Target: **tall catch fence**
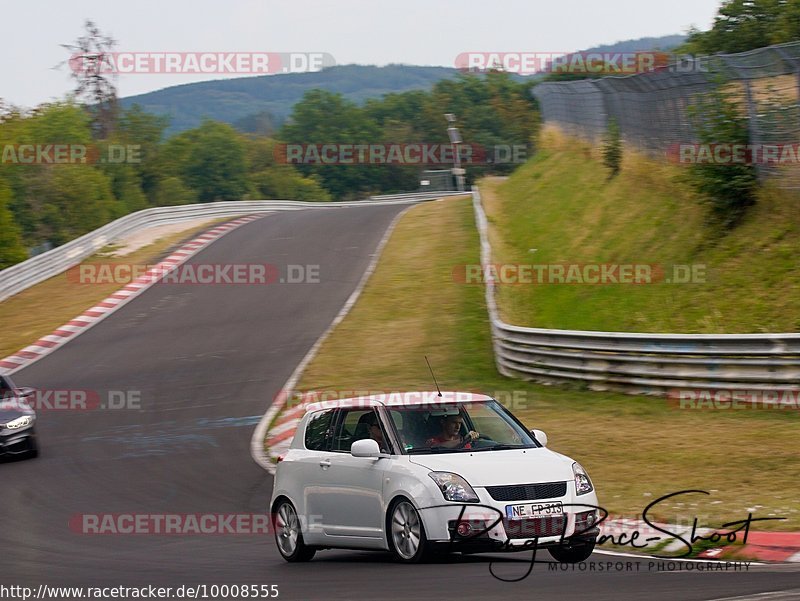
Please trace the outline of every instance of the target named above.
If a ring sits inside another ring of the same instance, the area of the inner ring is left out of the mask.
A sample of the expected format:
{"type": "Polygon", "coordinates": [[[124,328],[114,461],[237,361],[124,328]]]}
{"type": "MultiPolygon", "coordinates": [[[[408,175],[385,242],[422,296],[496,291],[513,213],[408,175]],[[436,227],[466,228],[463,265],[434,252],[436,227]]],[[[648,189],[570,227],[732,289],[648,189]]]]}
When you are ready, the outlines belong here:
{"type": "Polygon", "coordinates": [[[602,139],[612,118],[617,122],[624,142],[652,156],[675,159],[679,145],[700,144],[696,119],[702,119],[699,100],[720,85],[738,102],[740,110],[747,119],[750,145],[780,145],[779,159],[756,164],[760,177],[777,177],[780,187],[800,189],[800,156],[793,160],[792,149],[785,146],[792,144],[795,150],[800,142],[800,41],[733,54],[719,54],[707,57],[686,58],[658,70],[628,75],[559,82],[542,82],[532,89],[539,103],[544,122],[556,125],[569,134],[597,143],[602,139]]]}

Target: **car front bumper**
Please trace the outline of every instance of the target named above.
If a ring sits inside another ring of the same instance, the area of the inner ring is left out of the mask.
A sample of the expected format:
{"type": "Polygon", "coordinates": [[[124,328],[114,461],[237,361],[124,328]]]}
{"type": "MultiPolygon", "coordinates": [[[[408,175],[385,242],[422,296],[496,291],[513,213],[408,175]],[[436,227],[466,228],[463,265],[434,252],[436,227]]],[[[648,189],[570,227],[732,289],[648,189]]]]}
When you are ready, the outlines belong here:
{"type": "Polygon", "coordinates": [[[485,488],[474,487],[480,499],[479,503],[460,503],[444,501],[433,506],[421,509],[428,540],[436,547],[448,547],[451,551],[472,552],[498,551],[505,550],[513,551],[566,545],[571,546],[584,545],[594,541],[599,535],[599,529],[591,523],[581,523],[576,530],[576,514],[594,511],[597,506],[597,498],[594,492],[579,496],[574,495],[574,489],[561,498],[506,502],[493,500],[485,488]],[[528,502],[542,503],[561,502],[563,506],[563,516],[535,518],[519,521],[506,518],[506,506],[528,502]],[[459,534],[458,527],[459,522],[467,522],[470,527],[468,532],[459,534]]]}
{"type": "Polygon", "coordinates": [[[30,442],[35,437],[35,433],[33,427],[29,427],[21,430],[10,430],[3,428],[0,432],[0,456],[7,455],[14,455],[26,453],[30,451],[30,442]]]}

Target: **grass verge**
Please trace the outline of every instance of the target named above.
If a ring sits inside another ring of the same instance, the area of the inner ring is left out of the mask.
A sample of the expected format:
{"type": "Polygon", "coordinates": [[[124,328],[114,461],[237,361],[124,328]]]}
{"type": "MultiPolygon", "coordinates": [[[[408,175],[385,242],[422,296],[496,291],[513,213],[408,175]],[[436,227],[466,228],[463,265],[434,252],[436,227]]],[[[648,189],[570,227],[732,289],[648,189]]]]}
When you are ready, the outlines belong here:
{"type": "Polygon", "coordinates": [[[800,528],[800,482],[791,476],[796,472],[796,440],[799,412],[680,410],[659,399],[550,387],[504,378],[494,368],[489,325],[481,287],[454,283],[453,266],[478,262],[478,240],[470,200],[450,199],[416,206],[402,218],[386,246],[376,270],[352,311],[326,340],[302,377],[298,387],[302,391],[378,391],[431,390],[433,386],[422,355],[428,354],[443,389],[487,392],[505,403],[530,426],[548,431],[551,448],[580,460],[592,476],[602,505],[614,516],[634,517],[659,496],[685,489],[707,490],[711,496],[689,495],[661,505],[650,514],[664,521],[685,523],[697,515],[701,526],[718,526],[723,523],[746,518],[750,509],[758,517],[788,517],[788,521],[760,523],[757,529],[790,530],[800,528]]]}
{"type": "MultiPolygon", "coordinates": [[[[0,357],[5,357],[36,341],[124,286],[124,283],[80,284],[70,281],[64,272],[14,295],[0,303],[0,321],[3,325],[3,336],[0,340],[0,357]]],[[[113,245],[103,249],[96,254],[84,260],[83,263],[126,264],[152,264],[169,254],[173,248],[210,228],[221,220],[213,220],[199,226],[160,238],[130,254],[112,257],[113,245]]]]}

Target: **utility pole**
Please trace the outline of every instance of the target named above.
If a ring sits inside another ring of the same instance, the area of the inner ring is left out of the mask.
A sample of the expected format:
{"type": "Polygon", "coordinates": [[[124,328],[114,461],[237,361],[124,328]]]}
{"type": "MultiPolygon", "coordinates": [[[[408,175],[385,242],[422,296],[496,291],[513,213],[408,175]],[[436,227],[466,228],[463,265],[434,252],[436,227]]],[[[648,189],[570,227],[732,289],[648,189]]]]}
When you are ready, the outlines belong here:
{"type": "Polygon", "coordinates": [[[450,142],[454,150],[454,159],[452,173],[455,178],[456,182],[457,191],[463,192],[465,187],[465,169],[461,167],[460,156],[460,145],[462,141],[460,133],[455,125],[456,117],[454,113],[446,113],[445,117],[449,125],[447,129],[450,142]]]}

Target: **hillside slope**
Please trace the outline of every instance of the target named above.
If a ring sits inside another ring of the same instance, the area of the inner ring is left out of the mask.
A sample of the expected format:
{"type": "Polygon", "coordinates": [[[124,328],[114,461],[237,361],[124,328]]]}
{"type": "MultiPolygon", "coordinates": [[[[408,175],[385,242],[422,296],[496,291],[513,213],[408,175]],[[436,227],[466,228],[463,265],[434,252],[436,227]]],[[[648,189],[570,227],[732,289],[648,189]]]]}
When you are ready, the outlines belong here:
{"type": "Polygon", "coordinates": [[[426,67],[391,65],[385,67],[347,65],[333,67],[317,72],[271,75],[200,82],[171,87],[145,94],[124,98],[121,103],[125,108],[138,103],[148,112],[171,116],[171,124],[167,135],[195,127],[206,117],[231,124],[264,111],[270,113],[279,121],[285,119],[291,112],[293,106],[310,89],[318,88],[341,93],[350,100],[359,102],[389,93],[420,89],[427,90],[437,81],[456,76],[456,70],[442,67],[426,67]]]}
{"type": "Polygon", "coordinates": [[[601,284],[557,283],[539,283],[499,286],[499,299],[504,318],[514,324],[551,328],[621,331],[709,333],[788,332],[800,330],[800,215],[795,194],[767,188],[742,225],[725,236],[705,224],[703,206],[687,183],[685,169],[626,154],[622,173],[610,182],[596,150],[547,130],[540,152],[506,181],[485,181],[481,189],[493,229],[494,262],[532,265],[575,264],[650,265],[654,281],[663,269],[663,281],[647,284],[601,284]],[[696,265],[697,282],[675,283],[675,265],[696,265]]]}

